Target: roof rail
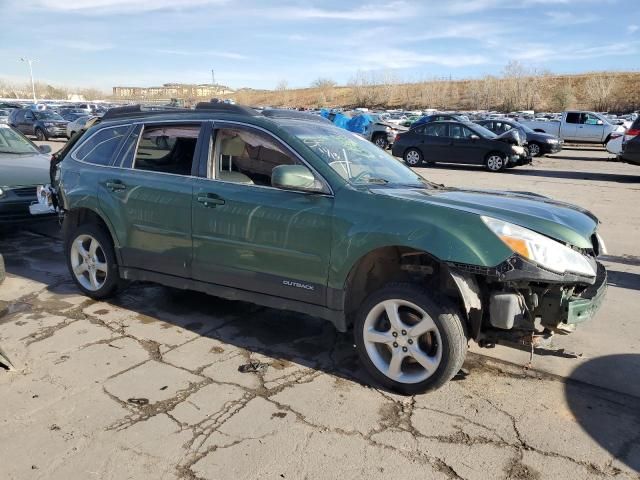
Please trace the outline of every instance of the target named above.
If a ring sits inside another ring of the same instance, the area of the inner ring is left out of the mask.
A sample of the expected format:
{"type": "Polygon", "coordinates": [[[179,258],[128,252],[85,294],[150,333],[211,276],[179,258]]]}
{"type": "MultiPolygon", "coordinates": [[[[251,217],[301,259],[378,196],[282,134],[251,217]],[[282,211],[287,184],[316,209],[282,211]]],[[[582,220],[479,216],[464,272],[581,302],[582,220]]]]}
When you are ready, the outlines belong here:
{"type": "Polygon", "coordinates": [[[297,119],[313,121],[316,121],[320,123],[332,123],[327,119],[319,115],[306,112],[302,111],[283,109],[266,109],[261,112],[263,116],[270,118],[297,119]]]}
{"type": "Polygon", "coordinates": [[[216,111],[222,113],[228,113],[233,114],[255,116],[259,114],[252,108],[240,105],[230,104],[225,103],[221,102],[200,102],[195,106],[195,110],[199,110],[216,111]]]}
{"type": "Polygon", "coordinates": [[[156,115],[179,111],[180,112],[185,112],[190,110],[171,107],[162,107],[157,110],[155,106],[148,110],[142,110],[142,106],[139,104],[121,107],[109,108],[102,118],[103,121],[113,119],[134,116],[138,116],[142,114],[149,115],[156,115]]]}

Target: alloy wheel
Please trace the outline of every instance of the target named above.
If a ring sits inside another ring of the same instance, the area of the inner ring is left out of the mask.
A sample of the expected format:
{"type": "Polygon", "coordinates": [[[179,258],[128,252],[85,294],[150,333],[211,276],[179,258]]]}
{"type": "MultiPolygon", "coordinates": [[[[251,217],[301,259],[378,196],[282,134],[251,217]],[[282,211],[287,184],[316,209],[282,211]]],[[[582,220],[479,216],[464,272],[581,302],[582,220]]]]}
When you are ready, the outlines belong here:
{"type": "Polygon", "coordinates": [[[377,136],[374,142],[374,144],[378,147],[382,149],[386,149],[387,145],[388,144],[386,139],[382,136],[377,136]]]}
{"type": "Polygon", "coordinates": [[[538,156],[540,152],[540,148],[537,144],[533,143],[529,145],[529,152],[532,157],[534,157],[538,156]]]}
{"type": "Polygon", "coordinates": [[[437,325],[425,310],[411,302],[399,299],[391,299],[380,302],[370,310],[364,322],[363,331],[364,346],[371,361],[378,370],[393,381],[404,383],[419,383],[432,376],[440,364],[442,357],[442,341],[437,325]]]}
{"type": "Polygon", "coordinates": [[[75,238],[71,246],[70,258],[72,270],[78,282],[86,289],[90,291],[97,291],[104,286],[107,279],[108,271],[108,267],[105,253],[100,243],[93,236],[86,234],[82,234],[75,238]]]}

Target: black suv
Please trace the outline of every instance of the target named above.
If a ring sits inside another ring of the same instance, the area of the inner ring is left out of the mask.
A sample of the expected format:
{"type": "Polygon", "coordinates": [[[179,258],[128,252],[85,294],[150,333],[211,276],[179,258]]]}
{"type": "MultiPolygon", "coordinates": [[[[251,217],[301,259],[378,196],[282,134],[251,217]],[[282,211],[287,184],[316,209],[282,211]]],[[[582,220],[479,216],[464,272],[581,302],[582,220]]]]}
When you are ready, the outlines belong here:
{"type": "Polygon", "coordinates": [[[13,110],[10,115],[8,123],[25,135],[34,135],[40,141],[48,140],[50,138],[66,138],[67,135],[66,128],[68,122],[57,113],[50,110],[33,110],[25,108],[13,110]]]}
{"type": "Polygon", "coordinates": [[[640,165],[640,115],[625,133],[625,134],[620,155],[620,160],[633,164],[640,165]]]}

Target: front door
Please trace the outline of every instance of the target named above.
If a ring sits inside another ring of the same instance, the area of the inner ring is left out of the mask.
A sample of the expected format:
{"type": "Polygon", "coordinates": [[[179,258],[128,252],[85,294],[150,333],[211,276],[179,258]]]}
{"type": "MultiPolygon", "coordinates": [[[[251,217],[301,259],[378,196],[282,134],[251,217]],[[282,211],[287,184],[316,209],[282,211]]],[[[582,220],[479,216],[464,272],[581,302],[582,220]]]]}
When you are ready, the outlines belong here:
{"type": "Polygon", "coordinates": [[[604,125],[602,120],[592,113],[585,112],[580,115],[580,123],[577,129],[577,139],[580,140],[590,142],[599,142],[603,140],[604,125]]]}
{"type": "Polygon", "coordinates": [[[201,128],[201,123],[182,123],[138,125],[123,147],[119,160],[122,168],[114,168],[106,171],[99,185],[99,198],[102,208],[106,211],[119,237],[122,259],[124,266],[189,278],[192,249],[191,232],[191,205],[193,180],[192,171],[201,128]]]}
{"type": "Polygon", "coordinates": [[[457,123],[451,123],[449,126],[450,135],[452,139],[452,157],[456,163],[475,164],[483,164],[484,160],[482,154],[479,144],[482,140],[478,135],[465,126],[457,123]],[[475,135],[477,138],[471,138],[475,135]]]}
{"type": "Polygon", "coordinates": [[[245,125],[216,123],[212,136],[206,176],[195,181],[193,195],[193,278],[198,280],[320,305],[325,304],[331,242],[333,198],[329,195],[282,190],[271,186],[271,170],[278,165],[303,163],[288,148],[270,133],[245,125]]]}

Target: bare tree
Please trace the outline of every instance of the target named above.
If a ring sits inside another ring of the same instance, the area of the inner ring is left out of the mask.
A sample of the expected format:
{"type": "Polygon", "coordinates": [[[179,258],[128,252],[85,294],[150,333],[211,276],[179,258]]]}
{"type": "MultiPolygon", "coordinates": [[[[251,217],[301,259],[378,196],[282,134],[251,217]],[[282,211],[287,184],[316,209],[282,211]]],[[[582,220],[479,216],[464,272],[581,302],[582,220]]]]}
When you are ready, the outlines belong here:
{"type": "Polygon", "coordinates": [[[552,110],[559,111],[564,111],[572,107],[576,100],[573,89],[570,83],[562,83],[554,88],[551,94],[549,105],[552,110]]]}
{"type": "Polygon", "coordinates": [[[315,80],[311,83],[311,87],[320,90],[319,101],[322,96],[322,105],[333,100],[334,96],[334,90],[337,84],[334,80],[327,78],[322,78],[322,77],[315,80]]]}
{"type": "Polygon", "coordinates": [[[379,103],[378,98],[378,91],[376,88],[373,75],[369,72],[359,70],[351,79],[348,84],[351,89],[355,104],[362,107],[371,107],[375,106],[379,103]]]}
{"type": "Polygon", "coordinates": [[[584,85],[584,92],[586,99],[596,111],[607,111],[612,102],[612,94],[616,89],[618,80],[615,76],[606,74],[592,74],[586,81],[584,85]]]}
{"type": "Polygon", "coordinates": [[[278,94],[278,103],[283,106],[288,105],[289,101],[288,83],[286,79],[282,79],[277,84],[275,89],[278,94]]]}

